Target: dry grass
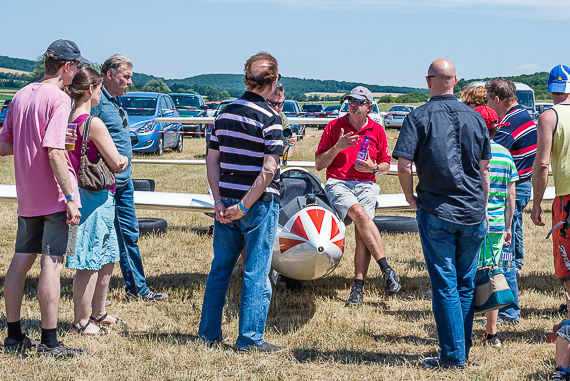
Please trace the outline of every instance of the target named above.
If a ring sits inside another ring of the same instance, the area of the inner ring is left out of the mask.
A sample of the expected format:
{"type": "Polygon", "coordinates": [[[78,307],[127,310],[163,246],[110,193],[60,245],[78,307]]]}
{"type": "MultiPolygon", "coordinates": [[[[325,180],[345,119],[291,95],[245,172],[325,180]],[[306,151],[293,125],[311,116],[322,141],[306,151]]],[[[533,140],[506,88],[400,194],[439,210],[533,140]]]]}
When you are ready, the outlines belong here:
{"type": "Polygon", "coordinates": [[[26,74],[26,75],[30,73],[30,72],[19,70],[15,69],[3,68],[0,67],[0,72],[4,73],[13,74],[17,74],[19,75],[26,74]]]}
{"type": "MultiPolygon", "coordinates": [[[[549,314],[562,302],[560,287],[553,275],[551,241],[544,239],[547,229],[534,227],[525,213],[525,234],[526,264],[520,286],[521,291],[522,319],[519,326],[499,327],[505,346],[499,350],[483,347],[478,339],[472,351],[470,364],[463,373],[424,370],[419,366],[424,356],[435,354],[437,343],[430,301],[424,296],[429,284],[418,235],[384,235],[384,242],[390,261],[402,278],[403,291],[394,297],[387,297],[378,278],[380,273],[376,264],[371,264],[365,299],[366,303],[362,308],[350,309],[344,306],[352,281],[353,227],[348,228],[348,247],[343,260],[330,277],[306,283],[303,292],[291,295],[280,282],[275,288],[267,322],[266,340],[289,347],[289,352],[273,355],[237,354],[228,346],[210,350],[196,341],[205,281],[212,256],[212,238],[198,234],[192,229],[212,223],[209,218],[199,213],[155,211],[140,211],[141,216],[163,217],[169,221],[169,232],[163,236],[141,237],[140,242],[148,283],[153,290],[170,293],[170,300],[161,303],[125,302],[120,271],[116,269],[112,281],[109,298],[112,302],[109,312],[126,320],[129,324],[125,330],[113,329],[109,335],[99,338],[79,337],[69,333],[72,316],[72,270],[65,269],[62,280],[62,299],[60,309],[60,337],[66,344],[88,349],[91,356],[64,361],[35,357],[24,358],[0,352],[0,379],[75,379],[79,380],[132,379],[157,379],[332,380],[421,380],[464,379],[483,380],[546,379],[554,367],[554,345],[546,343],[545,335],[561,317],[549,314]]],[[[134,168],[135,178],[155,178],[158,191],[205,192],[204,167],[144,165],[136,164],[134,168]]],[[[11,204],[0,204],[0,285],[12,255],[16,228],[16,206],[11,204]]],[[[38,265],[34,265],[27,283],[22,311],[24,328],[34,337],[39,337],[39,310],[35,294],[38,276],[38,265]]],[[[231,283],[222,328],[232,342],[237,338],[240,270],[238,266],[231,283]]],[[[204,139],[186,138],[184,154],[166,153],[168,158],[203,158],[204,139]]],[[[314,138],[301,141],[298,160],[310,160],[319,140],[314,138]]],[[[1,158],[0,163],[0,183],[13,183],[12,158],[1,158]]],[[[396,177],[385,176],[381,181],[384,194],[400,192],[396,177]]],[[[5,332],[4,305],[0,298],[0,329],[5,332]]],[[[480,337],[484,327],[476,323],[474,336],[480,337]]]]}

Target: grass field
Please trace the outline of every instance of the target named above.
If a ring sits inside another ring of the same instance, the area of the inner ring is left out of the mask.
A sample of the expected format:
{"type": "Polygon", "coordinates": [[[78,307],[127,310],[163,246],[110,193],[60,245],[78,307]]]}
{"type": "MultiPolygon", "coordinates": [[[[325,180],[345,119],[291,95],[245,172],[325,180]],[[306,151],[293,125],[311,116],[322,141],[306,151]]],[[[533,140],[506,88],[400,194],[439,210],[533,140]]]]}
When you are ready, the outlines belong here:
{"type": "MultiPolygon", "coordinates": [[[[545,336],[562,317],[553,313],[563,300],[560,286],[553,276],[552,243],[544,238],[548,229],[535,227],[525,212],[525,267],[520,281],[522,316],[519,326],[498,327],[504,346],[500,351],[486,347],[479,341],[484,327],[476,322],[470,362],[464,372],[424,370],[420,365],[424,357],[436,354],[437,339],[430,301],[425,295],[430,286],[418,235],[384,234],[383,239],[389,260],[402,279],[402,291],[391,298],[385,294],[378,267],[372,262],[365,290],[365,306],[353,309],[343,306],[352,285],[353,267],[353,226],[348,227],[345,256],[336,270],[328,278],[306,283],[301,293],[289,293],[281,282],[275,286],[268,318],[265,338],[270,342],[289,347],[287,352],[271,355],[239,354],[231,350],[237,336],[240,280],[240,266],[234,271],[223,319],[223,330],[229,337],[228,344],[220,348],[208,348],[196,340],[205,283],[212,255],[212,237],[197,234],[195,228],[208,225],[213,221],[201,213],[144,210],[137,213],[143,217],[162,217],[169,222],[169,232],[162,236],[145,236],[139,239],[148,283],[153,290],[170,293],[168,302],[125,301],[120,272],[117,265],[110,288],[108,312],[126,320],[126,329],[113,328],[108,335],[100,337],[82,337],[69,333],[73,316],[72,285],[73,271],[66,269],[63,273],[59,333],[65,344],[89,349],[90,356],[62,361],[32,356],[25,358],[0,352],[0,379],[69,380],[179,380],[425,380],[490,380],[547,379],[555,365],[554,344],[546,343],[545,336]]],[[[206,191],[205,168],[197,166],[171,166],[134,164],[134,178],[155,178],[157,191],[200,193],[206,191]]],[[[16,229],[16,205],[0,203],[0,287],[13,252],[16,229]]],[[[32,337],[39,338],[40,326],[36,290],[39,272],[37,263],[29,274],[22,311],[23,325],[32,337]]],[[[204,139],[186,137],[184,153],[166,153],[165,159],[204,159],[204,139]]],[[[311,160],[319,139],[308,137],[299,143],[297,160],[311,160]]],[[[12,158],[0,158],[0,183],[14,183],[12,158]]],[[[396,176],[384,176],[379,180],[383,193],[401,193],[396,176]]],[[[3,298],[0,298],[0,329],[6,333],[3,298]]],[[[398,131],[390,130],[387,135],[396,136],[398,131]]]]}

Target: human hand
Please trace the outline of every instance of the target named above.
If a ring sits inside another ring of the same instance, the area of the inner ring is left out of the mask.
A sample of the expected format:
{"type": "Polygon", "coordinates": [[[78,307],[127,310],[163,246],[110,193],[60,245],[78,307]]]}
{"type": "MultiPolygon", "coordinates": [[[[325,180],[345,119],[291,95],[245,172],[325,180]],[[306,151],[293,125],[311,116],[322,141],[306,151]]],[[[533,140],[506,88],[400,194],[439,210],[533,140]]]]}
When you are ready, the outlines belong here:
{"type": "Polygon", "coordinates": [[[510,245],[512,241],[512,232],[510,228],[508,230],[507,228],[504,234],[505,239],[504,240],[504,246],[510,246],[510,245]]]}
{"type": "Polygon", "coordinates": [[[242,218],[245,214],[242,209],[237,205],[239,204],[234,204],[227,208],[225,213],[225,217],[230,221],[227,222],[230,222],[242,218]]]}
{"type": "Polygon", "coordinates": [[[414,195],[412,195],[411,198],[406,197],[406,200],[410,205],[413,210],[416,211],[418,210],[417,201],[417,197],[414,195]]]}
{"type": "Polygon", "coordinates": [[[542,209],[540,203],[533,203],[533,207],[531,213],[531,219],[535,225],[540,226],[545,226],[544,222],[542,222],[541,217],[542,209]]]}
{"type": "Polygon", "coordinates": [[[124,171],[127,167],[129,163],[129,161],[127,157],[125,156],[121,156],[121,158],[119,161],[119,167],[114,170],[113,172],[116,173],[120,173],[124,171]]]}
{"type": "Polygon", "coordinates": [[[69,128],[67,129],[66,130],[66,143],[68,143],[75,142],[77,139],[77,134],[76,129],[73,129],[69,128]]]}
{"type": "Polygon", "coordinates": [[[354,165],[355,169],[360,172],[371,173],[372,173],[376,170],[377,166],[377,164],[372,161],[369,156],[368,154],[366,160],[357,159],[354,165]]]}
{"type": "Polygon", "coordinates": [[[347,148],[355,145],[358,144],[359,139],[359,135],[354,135],[354,132],[349,132],[346,134],[344,134],[344,130],[345,129],[341,128],[340,135],[339,139],[335,145],[339,151],[342,151],[347,148]]]}
{"type": "Polygon", "coordinates": [[[218,222],[225,224],[231,222],[226,216],[226,208],[224,203],[223,201],[214,204],[214,208],[215,218],[218,222]]]}
{"type": "Polygon", "coordinates": [[[66,211],[67,217],[66,224],[73,226],[77,226],[79,223],[81,218],[81,214],[79,210],[79,209],[74,201],[68,201],[66,204],[66,211]]]}

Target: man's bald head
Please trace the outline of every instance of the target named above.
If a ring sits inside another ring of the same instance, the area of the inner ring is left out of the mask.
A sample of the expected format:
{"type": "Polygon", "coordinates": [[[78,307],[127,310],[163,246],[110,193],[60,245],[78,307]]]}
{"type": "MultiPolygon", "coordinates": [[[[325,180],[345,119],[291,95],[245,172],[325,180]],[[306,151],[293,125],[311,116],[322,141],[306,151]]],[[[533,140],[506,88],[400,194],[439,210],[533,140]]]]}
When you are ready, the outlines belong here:
{"type": "Polygon", "coordinates": [[[440,58],[432,62],[428,70],[427,81],[429,90],[431,96],[446,94],[453,94],[453,89],[457,83],[455,68],[454,64],[450,61],[444,58],[440,58]]]}
{"type": "Polygon", "coordinates": [[[244,83],[248,91],[261,91],[268,86],[272,86],[272,84],[278,80],[278,67],[277,60],[267,52],[261,52],[249,58],[245,65],[245,74],[244,83]]]}

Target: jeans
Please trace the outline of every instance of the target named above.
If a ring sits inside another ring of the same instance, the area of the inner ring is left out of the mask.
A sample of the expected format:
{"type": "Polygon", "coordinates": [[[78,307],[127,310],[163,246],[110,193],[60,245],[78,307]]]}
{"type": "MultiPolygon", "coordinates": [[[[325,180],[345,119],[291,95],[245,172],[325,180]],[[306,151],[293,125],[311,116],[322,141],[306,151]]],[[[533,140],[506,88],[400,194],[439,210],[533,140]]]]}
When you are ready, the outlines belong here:
{"type": "Polygon", "coordinates": [[[148,294],[150,290],[147,286],[141,256],[138,245],[139,232],[133,197],[134,191],[132,181],[129,179],[128,183],[122,187],[117,186],[115,194],[116,213],[115,222],[115,226],[120,253],[120,258],[119,262],[121,271],[125,282],[125,290],[128,294],[137,295],[144,295],[148,294]]]}
{"type": "Polygon", "coordinates": [[[487,231],[487,225],[486,220],[474,225],[461,225],[443,220],[419,208],[417,214],[417,219],[421,241],[427,268],[432,286],[432,306],[438,333],[439,345],[441,350],[440,359],[445,365],[463,365],[468,358],[469,352],[472,345],[472,329],[474,313],[474,279],[476,272],[479,252],[487,231]]]}
{"type": "Polygon", "coordinates": [[[502,250],[513,255],[512,266],[507,262],[503,262],[503,272],[510,288],[513,293],[515,299],[511,304],[501,308],[499,311],[499,315],[501,318],[518,322],[520,318],[520,310],[518,294],[518,284],[516,274],[516,270],[521,270],[523,263],[523,240],[522,217],[522,213],[530,199],[532,188],[532,182],[526,182],[516,184],[516,199],[512,227],[512,241],[510,246],[504,246],[502,250]]]}
{"type": "MultiPolygon", "coordinates": [[[[269,274],[280,206],[275,200],[271,201],[257,201],[250,209],[244,217],[226,224],[215,221],[213,242],[214,256],[206,283],[200,324],[198,333],[200,338],[207,342],[221,341],[222,335],[221,325],[222,321],[222,313],[233,269],[245,244],[246,249],[239,312],[239,335],[236,342],[236,348],[247,348],[253,346],[258,346],[264,343],[263,335],[272,292],[269,274]]],[[[224,204],[228,206],[238,203],[239,199],[223,198],[224,204]]]]}

